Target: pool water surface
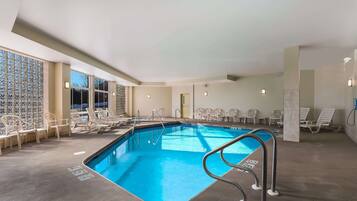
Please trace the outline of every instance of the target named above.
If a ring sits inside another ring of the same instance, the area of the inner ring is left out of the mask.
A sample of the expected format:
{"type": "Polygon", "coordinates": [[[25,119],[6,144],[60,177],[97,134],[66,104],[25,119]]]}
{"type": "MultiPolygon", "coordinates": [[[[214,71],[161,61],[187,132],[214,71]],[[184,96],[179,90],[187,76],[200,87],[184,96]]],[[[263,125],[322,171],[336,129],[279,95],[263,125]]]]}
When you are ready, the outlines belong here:
{"type": "MultiPolygon", "coordinates": [[[[128,135],[109,147],[99,155],[88,162],[87,165],[95,171],[134,194],[138,197],[146,201],[186,201],[193,197],[213,183],[213,179],[207,176],[202,167],[202,159],[205,153],[237,137],[250,131],[246,129],[235,129],[211,126],[183,124],[166,126],[166,130],[161,127],[156,127],[140,129],[136,129],[134,133],[128,135]]],[[[227,159],[232,162],[238,163],[245,158],[259,147],[259,143],[251,139],[245,139],[227,148],[224,153],[227,159]]],[[[230,168],[223,163],[220,159],[219,154],[214,154],[208,161],[208,168],[215,174],[222,175],[226,173],[230,168]]],[[[265,141],[269,140],[271,136],[264,132],[259,132],[257,135],[261,136],[265,141]]]]}

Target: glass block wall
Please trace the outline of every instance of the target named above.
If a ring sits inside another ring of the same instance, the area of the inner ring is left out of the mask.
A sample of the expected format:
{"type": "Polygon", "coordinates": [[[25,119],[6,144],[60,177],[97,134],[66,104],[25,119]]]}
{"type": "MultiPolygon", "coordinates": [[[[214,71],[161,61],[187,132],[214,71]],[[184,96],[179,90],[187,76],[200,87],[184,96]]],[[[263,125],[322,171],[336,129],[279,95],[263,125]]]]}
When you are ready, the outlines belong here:
{"type": "MultiPolygon", "coordinates": [[[[13,114],[19,116],[26,122],[37,127],[43,127],[43,62],[35,59],[13,53],[12,52],[0,49],[0,116],[7,114],[13,114]]],[[[0,128],[4,126],[0,122],[0,128]]],[[[4,129],[0,129],[2,133],[4,129]]]]}
{"type": "Polygon", "coordinates": [[[125,113],[126,103],[126,97],[125,86],[120,85],[116,85],[116,111],[117,115],[120,115],[125,113]]]}

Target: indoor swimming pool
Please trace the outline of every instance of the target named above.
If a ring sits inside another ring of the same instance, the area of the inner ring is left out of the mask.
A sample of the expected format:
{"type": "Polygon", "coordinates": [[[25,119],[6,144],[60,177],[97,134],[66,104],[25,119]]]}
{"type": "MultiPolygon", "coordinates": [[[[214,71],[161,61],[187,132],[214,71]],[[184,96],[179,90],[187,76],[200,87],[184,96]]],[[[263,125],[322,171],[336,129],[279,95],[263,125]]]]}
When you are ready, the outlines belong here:
{"type": "MultiPolygon", "coordinates": [[[[201,125],[178,124],[167,126],[164,130],[163,127],[156,127],[140,129],[136,129],[135,132],[124,137],[106,149],[87,163],[88,166],[98,173],[132,193],[138,197],[146,201],[186,201],[198,194],[210,185],[214,180],[206,175],[202,167],[202,159],[205,153],[237,137],[250,131],[246,129],[236,129],[201,125]]],[[[231,162],[238,163],[245,158],[259,147],[259,143],[251,139],[245,139],[224,150],[225,155],[231,162]]],[[[230,168],[221,161],[218,154],[208,159],[208,166],[210,170],[216,174],[221,175],[225,174],[230,168]]],[[[266,142],[271,136],[263,132],[258,133],[266,142]]]]}

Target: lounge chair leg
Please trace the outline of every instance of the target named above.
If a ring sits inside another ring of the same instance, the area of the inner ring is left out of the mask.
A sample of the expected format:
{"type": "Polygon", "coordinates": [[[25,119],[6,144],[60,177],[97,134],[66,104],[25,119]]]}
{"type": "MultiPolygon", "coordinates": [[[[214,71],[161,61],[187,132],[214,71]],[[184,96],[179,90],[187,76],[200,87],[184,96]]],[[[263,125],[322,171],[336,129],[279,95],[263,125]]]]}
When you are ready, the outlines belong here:
{"type": "Polygon", "coordinates": [[[18,148],[20,151],[21,147],[21,138],[19,134],[17,134],[17,138],[18,148]]]}
{"type": "Polygon", "coordinates": [[[2,148],[3,142],[2,144],[3,141],[1,139],[0,144],[0,157],[2,154],[2,148]]]}
{"type": "Polygon", "coordinates": [[[40,143],[40,139],[39,134],[36,130],[35,134],[36,138],[36,143],[40,143]]]}
{"type": "MultiPolygon", "coordinates": [[[[10,147],[12,150],[12,138],[10,136],[9,141],[10,147]]],[[[5,139],[5,146],[6,144],[6,140],[8,139],[5,139]]]]}
{"type": "Polygon", "coordinates": [[[69,132],[68,130],[69,134],[69,138],[71,135],[71,127],[69,126],[68,128],[69,132]]]}
{"type": "Polygon", "coordinates": [[[57,139],[60,140],[60,138],[59,127],[57,125],[56,130],[57,139]]]}

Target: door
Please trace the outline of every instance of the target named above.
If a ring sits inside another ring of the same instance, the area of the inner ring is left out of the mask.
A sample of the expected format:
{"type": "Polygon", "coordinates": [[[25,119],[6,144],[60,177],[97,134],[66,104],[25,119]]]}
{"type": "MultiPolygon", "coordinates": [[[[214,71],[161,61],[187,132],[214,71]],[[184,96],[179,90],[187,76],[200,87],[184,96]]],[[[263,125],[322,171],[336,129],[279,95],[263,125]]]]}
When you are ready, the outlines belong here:
{"type": "Polygon", "coordinates": [[[190,116],[190,94],[186,93],[184,94],[179,95],[181,96],[180,101],[181,99],[181,118],[189,118],[190,116]]]}

